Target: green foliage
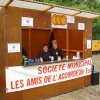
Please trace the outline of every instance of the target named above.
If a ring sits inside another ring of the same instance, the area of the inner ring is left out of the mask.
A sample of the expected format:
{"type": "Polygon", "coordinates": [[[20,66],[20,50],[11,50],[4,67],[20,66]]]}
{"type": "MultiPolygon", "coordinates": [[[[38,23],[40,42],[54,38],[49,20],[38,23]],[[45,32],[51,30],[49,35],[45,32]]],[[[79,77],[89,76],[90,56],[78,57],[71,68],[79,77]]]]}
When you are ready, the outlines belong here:
{"type": "MultiPolygon", "coordinates": [[[[96,0],[36,0],[38,1],[45,2],[49,3],[54,4],[65,6],[67,6],[79,9],[84,10],[95,12],[100,13],[100,1],[96,0]]],[[[98,19],[94,19],[93,22],[93,39],[100,39],[100,18],[96,18],[98,19]]]]}
{"type": "Polygon", "coordinates": [[[100,18],[97,18],[93,20],[93,39],[95,39],[100,40],[100,18]]]}

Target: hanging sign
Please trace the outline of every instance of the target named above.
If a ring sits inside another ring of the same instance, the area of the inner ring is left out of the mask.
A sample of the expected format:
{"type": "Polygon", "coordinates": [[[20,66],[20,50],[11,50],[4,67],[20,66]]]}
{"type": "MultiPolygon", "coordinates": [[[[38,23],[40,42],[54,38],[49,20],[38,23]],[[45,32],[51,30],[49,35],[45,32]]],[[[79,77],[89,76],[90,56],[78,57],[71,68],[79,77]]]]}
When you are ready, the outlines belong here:
{"type": "Polygon", "coordinates": [[[51,27],[54,28],[62,28],[67,29],[67,16],[66,15],[56,14],[52,13],[51,16],[51,27]]]}
{"type": "Polygon", "coordinates": [[[85,23],[78,23],[78,30],[85,30],[85,23]]]}
{"type": "Polygon", "coordinates": [[[33,27],[33,18],[26,17],[22,17],[22,26],[28,26],[33,27]]]}
{"type": "Polygon", "coordinates": [[[20,52],[20,43],[8,43],[8,53],[11,53],[20,52]]]}
{"type": "Polygon", "coordinates": [[[91,40],[87,40],[87,49],[91,49],[91,40]]]}
{"type": "Polygon", "coordinates": [[[70,23],[75,23],[75,17],[73,16],[67,16],[67,22],[70,23]]]}

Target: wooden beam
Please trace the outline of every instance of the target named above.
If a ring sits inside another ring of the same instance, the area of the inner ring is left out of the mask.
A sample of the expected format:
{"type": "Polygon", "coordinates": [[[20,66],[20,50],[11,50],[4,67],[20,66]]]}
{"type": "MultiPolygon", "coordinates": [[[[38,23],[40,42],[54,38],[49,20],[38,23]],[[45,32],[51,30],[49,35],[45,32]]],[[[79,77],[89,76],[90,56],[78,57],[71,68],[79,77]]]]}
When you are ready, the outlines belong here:
{"type": "Polygon", "coordinates": [[[69,54],[68,49],[69,51],[69,32],[70,31],[66,30],[66,41],[67,43],[66,44],[67,48],[66,46],[67,50],[67,54],[66,52],[67,55],[66,56],[70,55],[69,54]]]}
{"type": "Polygon", "coordinates": [[[65,51],[69,51],[66,49],[62,49],[62,51],[67,52],[65,51]]]}
{"type": "Polygon", "coordinates": [[[4,4],[6,5],[1,4],[0,7],[4,7],[9,5],[11,1],[12,2],[14,0],[9,0],[4,4]]]}
{"type": "Polygon", "coordinates": [[[37,27],[22,27],[22,29],[32,29],[43,30],[51,30],[51,28],[47,28],[37,27]]]}
{"type": "Polygon", "coordinates": [[[13,1],[14,0],[9,0],[9,2],[5,5],[6,7],[10,5],[13,1]]]}
{"type": "Polygon", "coordinates": [[[68,50],[71,52],[84,52],[81,50],[68,50]]]}
{"type": "Polygon", "coordinates": [[[85,58],[85,54],[86,50],[85,46],[87,43],[86,44],[85,32],[83,32],[83,58],[85,58]]]}
{"type": "Polygon", "coordinates": [[[29,58],[31,58],[31,29],[29,29],[29,58]]]}
{"type": "Polygon", "coordinates": [[[62,13],[50,12],[48,10],[48,13],[52,13],[64,15],[72,16],[72,14],[68,14],[62,13]]]}
{"type": "Polygon", "coordinates": [[[82,52],[83,54],[83,50],[72,50],[62,49],[62,51],[67,52],[65,51],[69,52],[67,51],[74,52],[82,52]]]}
{"type": "Polygon", "coordinates": [[[0,7],[5,7],[1,5],[0,5],[0,7]]]}

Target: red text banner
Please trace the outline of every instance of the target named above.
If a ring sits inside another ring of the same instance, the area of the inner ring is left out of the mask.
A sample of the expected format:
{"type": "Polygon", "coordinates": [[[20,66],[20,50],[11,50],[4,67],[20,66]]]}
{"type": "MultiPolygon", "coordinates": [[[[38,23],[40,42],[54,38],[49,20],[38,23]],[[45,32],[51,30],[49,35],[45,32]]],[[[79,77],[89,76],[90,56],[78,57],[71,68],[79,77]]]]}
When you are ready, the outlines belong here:
{"type": "Polygon", "coordinates": [[[38,87],[42,86],[56,83],[70,80],[77,78],[86,76],[91,74],[91,70],[92,60],[91,58],[87,58],[87,59],[75,61],[67,62],[63,62],[55,63],[40,65],[24,67],[22,66],[9,67],[5,70],[6,74],[6,91],[7,93],[12,92],[20,91],[24,90],[38,87]]]}

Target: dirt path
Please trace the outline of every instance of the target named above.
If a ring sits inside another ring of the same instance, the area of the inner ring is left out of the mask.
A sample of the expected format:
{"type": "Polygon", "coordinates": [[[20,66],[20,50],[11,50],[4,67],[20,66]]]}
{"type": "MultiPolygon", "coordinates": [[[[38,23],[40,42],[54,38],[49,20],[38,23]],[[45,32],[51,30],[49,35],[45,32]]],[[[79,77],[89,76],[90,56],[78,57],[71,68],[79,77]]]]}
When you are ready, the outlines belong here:
{"type": "MultiPolygon", "coordinates": [[[[72,92],[61,95],[47,99],[45,100],[100,100],[100,84],[96,86],[91,86],[83,88],[85,89],[80,89],[72,92]]],[[[100,72],[100,54],[96,55],[93,55],[92,59],[93,57],[93,63],[95,67],[95,70],[100,72]]]]}

